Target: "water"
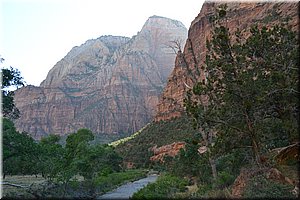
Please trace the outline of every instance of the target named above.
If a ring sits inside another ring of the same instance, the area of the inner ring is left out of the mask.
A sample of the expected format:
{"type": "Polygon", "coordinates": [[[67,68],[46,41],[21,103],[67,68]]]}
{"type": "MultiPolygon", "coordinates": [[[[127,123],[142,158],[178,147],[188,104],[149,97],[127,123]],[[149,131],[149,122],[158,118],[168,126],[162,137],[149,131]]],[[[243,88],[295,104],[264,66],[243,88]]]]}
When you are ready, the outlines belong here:
{"type": "Polygon", "coordinates": [[[98,199],[128,199],[136,192],[147,185],[147,184],[155,182],[158,176],[159,175],[154,174],[153,175],[149,175],[148,177],[132,182],[125,184],[112,191],[105,194],[97,198],[98,199]]]}

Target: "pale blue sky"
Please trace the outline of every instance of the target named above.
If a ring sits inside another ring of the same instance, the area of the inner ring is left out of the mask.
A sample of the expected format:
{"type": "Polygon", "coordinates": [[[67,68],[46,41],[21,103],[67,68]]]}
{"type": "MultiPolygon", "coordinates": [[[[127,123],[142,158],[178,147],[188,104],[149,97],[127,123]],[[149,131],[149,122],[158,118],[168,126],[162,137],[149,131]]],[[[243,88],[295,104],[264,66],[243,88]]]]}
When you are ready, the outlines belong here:
{"type": "Polygon", "coordinates": [[[188,29],[193,19],[197,16],[201,9],[204,0],[0,0],[0,39],[0,55],[6,60],[0,66],[12,66],[18,68],[28,84],[39,85],[42,80],[44,80],[49,70],[70,51],[72,47],[80,45],[89,39],[100,37],[102,35],[116,35],[132,37],[141,29],[144,23],[150,16],[155,15],[163,16],[181,21],[188,29]]]}

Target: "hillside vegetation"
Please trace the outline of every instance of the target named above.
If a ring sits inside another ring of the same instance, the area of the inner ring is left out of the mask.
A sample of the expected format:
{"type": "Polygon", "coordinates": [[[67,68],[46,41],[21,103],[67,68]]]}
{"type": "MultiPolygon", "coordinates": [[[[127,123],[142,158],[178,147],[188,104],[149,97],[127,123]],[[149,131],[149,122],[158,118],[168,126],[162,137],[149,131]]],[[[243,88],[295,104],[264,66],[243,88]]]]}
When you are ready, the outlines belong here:
{"type": "MultiPolygon", "coordinates": [[[[163,122],[154,122],[135,138],[117,147],[117,151],[121,153],[126,162],[132,162],[137,167],[154,167],[188,182],[187,187],[194,186],[194,191],[178,191],[176,185],[168,175],[163,175],[159,180],[140,191],[134,196],[146,198],[190,197],[203,198],[247,198],[251,197],[260,198],[295,198],[299,193],[297,173],[299,158],[299,137],[297,133],[299,121],[299,81],[298,77],[299,55],[297,33],[288,25],[289,19],[284,17],[278,24],[259,26],[255,24],[247,29],[230,32],[227,26],[227,18],[230,14],[226,4],[220,4],[215,13],[209,17],[212,25],[212,38],[206,42],[207,54],[204,66],[197,66],[206,72],[206,80],[199,81],[185,94],[184,105],[187,115],[182,117],[163,122]],[[163,162],[150,162],[149,158],[153,155],[150,148],[156,145],[160,146],[184,140],[186,144],[176,157],[166,157],[163,162]]],[[[280,11],[276,10],[274,5],[274,14],[279,15],[280,11]]]]}
{"type": "Polygon", "coordinates": [[[166,122],[162,121],[158,122],[154,122],[149,125],[139,134],[132,139],[120,144],[116,146],[116,150],[123,158],[125,162],[130,162],[134,163],[135,167],[149,167],[151,163],[150,163],[149,159],[154,153],[148,149],[156,145],[159,147],[168,144],[179,141],[184,141],[188,140],[193,137],[196,132],[192,127],[191,123],[187,116],[178,118],[166,122]]]}

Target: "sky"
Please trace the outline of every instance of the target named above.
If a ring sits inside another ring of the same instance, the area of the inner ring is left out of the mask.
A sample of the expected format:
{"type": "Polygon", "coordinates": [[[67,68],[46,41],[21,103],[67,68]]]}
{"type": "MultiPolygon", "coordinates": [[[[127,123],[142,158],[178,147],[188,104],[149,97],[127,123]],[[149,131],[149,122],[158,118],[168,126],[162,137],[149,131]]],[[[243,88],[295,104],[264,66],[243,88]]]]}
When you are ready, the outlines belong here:
{"type": "Polygon", "coordinates": [[[89,39],[94,39],[104,35],[126,36],[131,37],[141,30],[142,26],[150,16],[156,15],[178,20],[182,22],[188,30],[190,24],[199,13],[202,7],[204,0],[0,0],[0,57],[5,58],[4,62],[0,64],[1,67],[7,67],[11,66],[18,69],[27,84],[38,86],[46,77],[49,70],[71,50],[75,46],[79,46],[89,39]]]}

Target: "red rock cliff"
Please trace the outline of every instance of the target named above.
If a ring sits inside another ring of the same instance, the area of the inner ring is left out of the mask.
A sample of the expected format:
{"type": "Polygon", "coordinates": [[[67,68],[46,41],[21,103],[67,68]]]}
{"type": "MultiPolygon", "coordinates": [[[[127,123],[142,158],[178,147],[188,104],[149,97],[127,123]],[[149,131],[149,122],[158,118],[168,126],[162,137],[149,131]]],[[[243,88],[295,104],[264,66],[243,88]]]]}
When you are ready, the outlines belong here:
{"type": "Polygon", "coordinates": [[[29,132],[36,140],[45,135],[53,133],[62,135],[76,131],[80,128],[87,128],[98,134],[117,134],[121,136],[127,135],[138,130],[153,119],[158,101],[160,95],[168,77],[174,66],[175,55],[171,49],[166,48],[169,42],[178,38],[185,40],[187,36],[187,31],[182,22],[158,16],[153,16],[148,19],[139,33],[131,38],[115,36],[105,36],[87,41],[79,47],[75,47],[49,71],[46,79],[41,83],[40,87],[28,86],[17,90],[15,96],[15,102],[21,113],[21,117],[16,122],[17,130],[29,132]]]}
{"type": "MultiPolygon", "coordinates": [[[[168,79],[167,85],[164,89],[162,96],[160,98],[157,109],[158,109],[155,119],[155,121],[168,120],[174,117],[181,116],[184,111],[183,102],[188,86],[193,87],[195,80],[202,80],[206,77],[201,69],[204,63],[206,55],[206,40],[211,38],[211,32],[212,28],[208,18],[215,13],[215,9],[222,3],[210,2],[205,2],[199,14],[191,24],[188,32],[188,36],[183,53],[179,52],[176,58],[175,67],[168,79]]],[[[227,25],[231,33],[235,32],[238,28],[243,31],[255,24],[262,25],[272,25],[289,17],[293,20],[289,22],[296,31],[298,28],[298,7],[299,3],[295,2],[287,2],[271,3],[263,2],[261,3],[227,3],[228,7],[227,18],[228,18],[227,25]]]]}

